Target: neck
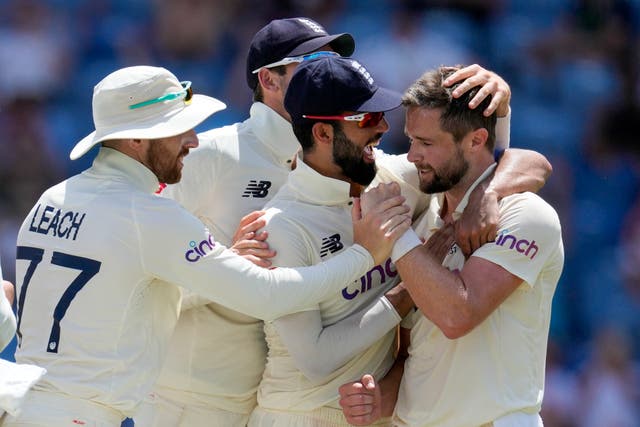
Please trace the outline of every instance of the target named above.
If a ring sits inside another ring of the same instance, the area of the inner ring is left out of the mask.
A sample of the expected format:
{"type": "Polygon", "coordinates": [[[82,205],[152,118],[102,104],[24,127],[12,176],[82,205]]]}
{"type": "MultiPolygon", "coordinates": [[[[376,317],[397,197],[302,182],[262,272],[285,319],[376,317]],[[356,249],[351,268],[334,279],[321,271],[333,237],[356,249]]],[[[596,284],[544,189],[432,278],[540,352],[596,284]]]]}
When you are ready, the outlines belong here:
{"type": "Polygon", "coordinates": [[[286,111],[282,102],[279,102],[268,97],[265,97],[262,102],[267,106],[273,110],[289,122],[291,121],[290,116],[287,111],[286,111]]]}
{"type": "Polygon", "coordinates": [[[475,162],[470,162],[468,171],[456,185],[444,193],[445,200],[440,215],[443,220],[450,220],[452,215],[462,200],[469,189],[473,184],[494,161],[491,155],[484,156],[484,155],[475,162]]]}

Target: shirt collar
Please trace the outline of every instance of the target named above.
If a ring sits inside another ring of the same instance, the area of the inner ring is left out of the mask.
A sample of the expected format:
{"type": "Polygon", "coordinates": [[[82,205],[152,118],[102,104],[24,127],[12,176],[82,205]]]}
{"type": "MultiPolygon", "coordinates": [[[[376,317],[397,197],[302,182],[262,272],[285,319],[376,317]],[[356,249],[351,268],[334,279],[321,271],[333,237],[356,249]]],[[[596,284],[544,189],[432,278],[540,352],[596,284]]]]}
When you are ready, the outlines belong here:
{"type": "Polygon", "coordinates": [[[300,199],[314,204],[331,206],[348,204],[351,200],[349,195],[350,187],[349,183],[344,181],[322,175],[313,169],[298,157],[296,169],[289,174],[288,181],[289,185],[297,194],[300,199]]]}
{"type": "Polygon", "coordinates": [[[153,193],[157,191],[159,187],[159,182],[155,174],[149,169],[141,163],[127,155],[117,150],[105,147],[100,147],[98,154],[94,160],[91,170],[96,173],[113,177],[118,177],[125,180],[133,186],[146,193],[153,193]]]}
{"type": "Polygon", "coordinates": [[[286,163],[293,158],[296,152],[300,149],[300,145],[292,129],[291,124],[275,111],[266,105],[260,102],[254,102],[250,109],[250,125],[256,136],[262,143],[275,153],[279,161],[286,163]]]}

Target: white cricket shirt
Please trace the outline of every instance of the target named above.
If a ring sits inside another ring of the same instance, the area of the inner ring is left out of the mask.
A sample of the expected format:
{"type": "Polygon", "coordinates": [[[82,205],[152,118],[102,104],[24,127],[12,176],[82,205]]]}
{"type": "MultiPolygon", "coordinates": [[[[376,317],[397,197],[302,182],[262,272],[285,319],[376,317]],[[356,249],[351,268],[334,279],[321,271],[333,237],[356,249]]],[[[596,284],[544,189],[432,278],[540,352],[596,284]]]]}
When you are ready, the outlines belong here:
{"type": "Polygon", "coordinates": [[[340,289],[337,284],[354,280],[373,266],[372,257],[358,244],[323,265],[300,269],[263,269],[236,255],[217,242],[204,225],[175,202],[153,194],[159,184],[154,174],[140,163],[113,149],[101,148],[91,168],[47,190],[40,198],[23,223],[18,235],[16,275],[17,279],[20,346],[16,353],[16,361],[45,367],[49,373],[34,387],[94,401],[131,415],[155,382],[177,319],[181,286],[234,309],[260,318],[271,319],[311,306],[340,289]]]}
{"type": "MultiPolygon", "coordinates": [[[[545,362],[552,298],[561,273],[564,257],[560,224],[555,210],[534,193],[523,193],[505,197],[499,204],[500,219],[497,239],[482,246],[472,256],[485,258],[523,279],[523,283],[483,322],[465,336],[453,340],[448,338],[418,310],[412,316],[411,343],[394,416],[394,425],[418,427],[468,427],[490,422],[506,414],[517,411],[534,414],[539,411],[543,396],[545,362]]],[[[431,206],[415,226],[417,234],[427,237],[443,225],[440,215],[443,193],[432,198],[431,206]]],[[[465,257],[455,244],[442,264],[451,270],[462,269],[465,257]]],[[[454,213],[454,220],[459,217],[467,203],[472,189],[494,169],[493,165],[470,188],[454,213]]]]}
{"type": "MultiPolygon", "coordinates": [[[[289,123],[272,109],[261,103],[253,103],[247,121],[198,134],[200,147],[192,150],[185,160],[181,181],[164,189],[162,195],[176,200],[205,223],[220,243],[230,246],[240,218],[253,211],[261,209],[284,183],[291,168],[291,162],[300,146],[289,123]]],[[[170,343],[168,355],[157,383],[159,386],[197,394],[194,401],[233,412],[249,413],[256,403],[256,390],[264,369],[266,350],[262,321],[231,310],[218,304],[202,301],[189,308],[183,309],[170,343]]]]}
{"type": "MultiPolygon", "coordinates": [[[[270,245],[278,252],[273,265],[288,266],[313,265],[334,257],[353,243],[353,230],[351,222],[352,203],[349,194],[350,186],[347,182],[323,176],[299,159],[297,168],[289,174],[288,181],[270,203],[266,204],[270,245]]],[[[325,406],[340,408],[337,400],[339,386],[346,382],[360,378],[366,372],[382,377],[392,365],[395,334],[393,324],[378,331],[370,345],[358,349],[348,361],[325,377],[309,379],[297,367],[296,362],[280,336],[275,324],[266,321],[265,330],[269,351],[266,368],[258,390],[259,407],[280,412],[293,411],[309,411],[325,406]]],[[[354,281],[343,283],[343,288],[313,308],[324,327],[336,325],[350,315],[372,304],[400,281],[399,275],[392,261],[388,259],[354,281]]],[[[406,156],[388,156],[376,149],[379,172],[372,185],[393,180],[399,181],[403,193],[413,208],[426,206],[429,197],[419,192],[416,168],[406,160],[406,156]]],[[[345,347],[354,346],[357,340],[343,339],[337,351],[345,351],[345,347]]],[[[357,324],[355,331],[343,330],[343,336],[358,335],[357,324]]],[[[395,325],[400,319],[395,312],[395,325]]]]}

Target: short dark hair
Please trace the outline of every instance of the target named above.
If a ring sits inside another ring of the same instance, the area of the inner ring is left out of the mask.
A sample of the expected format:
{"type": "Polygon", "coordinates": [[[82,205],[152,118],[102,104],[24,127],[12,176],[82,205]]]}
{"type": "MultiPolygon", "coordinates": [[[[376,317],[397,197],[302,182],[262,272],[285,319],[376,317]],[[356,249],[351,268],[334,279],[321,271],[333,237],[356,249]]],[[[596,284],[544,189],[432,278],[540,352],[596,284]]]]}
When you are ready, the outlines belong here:
{"type": "Polygon", "coordinates": [[[452,134],[457,143],[467,134],[475,129],[484,128],[488,131],[487,147],[492,153],[495,145],[495,127],[497,118],[495,112],[488,117],[484,116],[483,112],[491,102],[491,96],[486,97],[481,104],[472,109],[468,105],[481,87],[477,86],[466,92],[460,98],[454,98],[452,92],[463,82],[459,82],[449,87],[443,86],[443,81],[463,66],[448,67],[442,66],[434,70],[427,71],[407,89],[402,98],[402,104],[407,107],[412,106],[441,110],[440,124],[443,130],[452,134]]]}
{"type": "MultiPolygon", "coordinates": [[[[264,95],[260,84],[258,80],[258,83],[254,89],[253,92],[253,101],[256,102],[263,102],[264,98],[264,95]]],[[[286,73],[286,67],[283,65],[279,66],[273,67],[268,69],[275,72],[279,75],[283,77],[286,73]]]]}

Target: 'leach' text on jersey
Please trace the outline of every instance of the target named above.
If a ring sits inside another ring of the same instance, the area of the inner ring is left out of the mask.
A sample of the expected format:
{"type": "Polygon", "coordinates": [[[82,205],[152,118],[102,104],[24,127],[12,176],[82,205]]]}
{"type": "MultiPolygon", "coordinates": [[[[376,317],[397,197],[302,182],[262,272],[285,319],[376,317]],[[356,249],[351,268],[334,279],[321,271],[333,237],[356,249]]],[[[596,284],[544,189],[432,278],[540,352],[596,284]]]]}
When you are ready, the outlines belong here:
{"type": "Polygon", "coordinates": [[[268,191],[272,184],[271,181],[261,180],[260,181],[254,180],[250,180],[242,196],[244,198],[250,197],[259,198],[264,198],[268,195],[268,191]]]}
{"type": "Polygon", "coordinates": [[[50,235],[61,238],[76,240],[78,233],[86,214],[72,211],[63,211],[52,206],[38,204],[36,208],[30,223],[29,231],[41,234],[50,235]]]}

